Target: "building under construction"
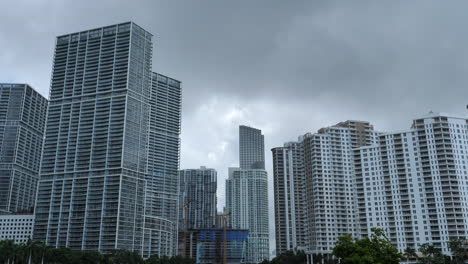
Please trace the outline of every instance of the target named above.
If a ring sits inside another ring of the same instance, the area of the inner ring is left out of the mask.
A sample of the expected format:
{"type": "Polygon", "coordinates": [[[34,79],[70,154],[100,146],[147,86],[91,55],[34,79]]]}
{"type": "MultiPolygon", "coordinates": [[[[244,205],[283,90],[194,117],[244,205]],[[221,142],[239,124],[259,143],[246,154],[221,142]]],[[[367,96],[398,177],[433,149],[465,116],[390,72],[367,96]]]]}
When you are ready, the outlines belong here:
{"type": "Polygon", "coordinates": [[[248,230],[238,229],[227,229],[225,232],[223,228],[213,228],[209,229],[191,229],[186,232],[186,239],[183,238],[184,232],[179,232],[179,242],[183,244],[185,240],[186,246],[179,246],[179,250],[186,252],[179,252],[180,255],[186,256],[195,259],[197,264],[228,264],[243,263],[246,252],[246,245],[248,237],[248,230]],[[226,254],[226,258],[224,258],[224,254],[226,254]]]}

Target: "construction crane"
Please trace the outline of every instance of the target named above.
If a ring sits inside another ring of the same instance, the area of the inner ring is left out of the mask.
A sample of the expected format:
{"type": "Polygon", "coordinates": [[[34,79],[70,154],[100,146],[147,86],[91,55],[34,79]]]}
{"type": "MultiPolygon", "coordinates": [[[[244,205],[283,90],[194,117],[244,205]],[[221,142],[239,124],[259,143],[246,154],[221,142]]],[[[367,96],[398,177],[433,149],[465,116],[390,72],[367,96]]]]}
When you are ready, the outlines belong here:
{"type": "Polygon", "coordinates": [[[184,228],[183,247],[183,252],[182,256],[186,257],[190,257],[190,254],[187,255],[187,242],[188,224],[188,213],[190,201],[188,199],[184,204],[180,206],[179,210],[184,210],[184,228]]]}
{"type": "Polygon", "coordinates": [[[227,217],[231,215],[231,213],[230,212],[222,214],[213,216],[215,218],[223,218],[223,264],[227,264],[227,238],[226,234],[227,224],[227,217]]]}

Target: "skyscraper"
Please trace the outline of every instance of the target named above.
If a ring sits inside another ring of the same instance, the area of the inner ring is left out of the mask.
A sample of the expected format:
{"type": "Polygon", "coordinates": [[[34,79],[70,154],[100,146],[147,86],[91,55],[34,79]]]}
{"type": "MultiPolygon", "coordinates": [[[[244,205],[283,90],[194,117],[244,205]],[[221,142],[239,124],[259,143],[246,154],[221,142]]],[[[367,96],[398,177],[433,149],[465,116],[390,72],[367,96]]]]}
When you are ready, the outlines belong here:
{"type": "Polygon", "coordinates": [[[47,106],[47,100],[27,84],[0,84],[0,213],[15,213],[23,211],[28,211],[32,212],[34,205],[37,186],[39,178],[39,166],[41,156],[47,106]]]}
{"type": "Polygon", "coordinates": [[[241,125],[239,128],[239,160],[241,169],[260,169],[264,170],[265,168],[264,138],[262,134],[261,130],[254,128],[246,126],[241,125]]]}
{"type": "Polygon", "coordinates": [[[317,134],[305,134],[303,143],[304,155],[304,164],[307,193],[308,217],[309,222],[308,226],[311,251],[315,254],[330,254],[337,238],[342,235],[349,234],[357,237],[356,198],[355,194],[356,190],[354,175],[354,164],[352,149],[360,146],[375,139],[375,133],[370,123],[359,121],[347,121],[333,126],[320,129],[317,134]]]}
{"type": "MultiPolygon", "coordinates": [[[[468,217],[464,212],[468,211],[468,204],[465,198],[468,194],[468,190],[464,186],[468,185],[468,151],[468,119],[439,113],[431,113],[413,121],[412,127],[408,130],[386,133],[376,132],[369,123],[358,121],[346,121],[331,127],[323,128],[314,134],[307,133],[302,140],[304,170],[306,183],[307,207],[308,213],[309,253],[314,254],[330,254],[338,236],[349,233],[356,237],[365,237],[371,234],[373,228],[383,228],[392,243],[401,253],[407,248],[419,249],[425,242],[441,249],[444,254],[450,254],[449,240],[467,237],[468,217]]],[[[280,207],[289,199],[276,194],[278,186],[282,187],[281,177],[287,183],[286,168],[296,176],[301,174],[294,171],[294,167],[300,165],[285,158],[286,147],[273,149],[275,178],[275,210],[288,211],[280,207]]],[[[276,218],[278,249],[289,242],[283,219],[276,218]]]]}
{"type": "Polygon", "coordinates": [[[178,220],[179,209],[178,206],[178,180],[180,145],[181,117],[181,82],[158,73],[153,73],[152,76],[150,98],[150,116],[148,150],[148,168],[146,192],[144,237],[143,256],[148,257],[152,255],[165,256],[172,256],[177,254],[178,220]]]}
{"type": "Polygon", "coordinates": [[[268,178],[266,170],[245,170],[234,168],[230,168],[229,177],[226,181],[226,211],[230,213],[229,222],[230,227],[234,229],[249,229],[249,234],[246,252],[246,257],[244,263],[260,263],[265,259],[269,259],[269,232],[268,209],[268,178]]]}
{"type": "Polygon", "coordinates": [[[264,169],[264,139],[261,130],[244,126],[239,126],[239,156],[241,168],[229,168],[229,176],[226,182],[226,212],[230,213],[229,222],[231,228],[240,229],[249,229],[249,234],[244,263],[259,263],[265,259],[269,259],[268,196],[268,177],[267,173],[264,169]]]}
{"type": "Polygon", "coordinates": [[[358,204],[361,236],[367,236],[372,227],[383,228],[387,231],[387,235],[401,253],[408,247],[418,250],[422,244],[429,243],[442,250],[444,254],[450,254],[449,241],[460,237],[465,238],[468,232],[468,203],[466,199],[468,195],[467,185],[468,165],[468,127],[466,118],[436,113],[431,113],[413,121],[412,128],[405,131],[380,134],[378,143],[368,147],[362,147],[355,150],[355,157],[358,204]]]}
{"type": "Polygon", "coordinates": [[[275,214],[276,250],[277,255],[283,254],[287,251],[298,250],[307,250],[309,246],[307,208],[306,197],[306,184],[304,166],[302,139],[301,137],[298,142],[293,142],[285,143],[283,147],[272,148],[273,160],[273,167],[275,214]]]}
{"type": "Polygon", "coordinates": [[[143,238],[144,203],[147,168],[151,78],[152,35],[133,23],[129,22],[70,34],[57,37],[53,66],[50,97],[39,186],[35,213],[36,217],[33,239],[45,241],[49,245],[80,250],[98,250],[104,253],[117,248],[141,251],[143,238]]]}
{"type": "Polygon", "coordinates": [[[202,166],[200,169],[186,169],[179,172],[180,189],[179,204],[181,206],[188,201],[188,208],[187,215],[184,215],[184,212],[180,212],[179,225],[181,228],[185,228],[185,221],[187,221],[187,229],[213,228],[215,224],[215,218],[217,211],[217,200],[216,196],[217,186],[217,174],[216,170],[207,168],[202,166]]]}

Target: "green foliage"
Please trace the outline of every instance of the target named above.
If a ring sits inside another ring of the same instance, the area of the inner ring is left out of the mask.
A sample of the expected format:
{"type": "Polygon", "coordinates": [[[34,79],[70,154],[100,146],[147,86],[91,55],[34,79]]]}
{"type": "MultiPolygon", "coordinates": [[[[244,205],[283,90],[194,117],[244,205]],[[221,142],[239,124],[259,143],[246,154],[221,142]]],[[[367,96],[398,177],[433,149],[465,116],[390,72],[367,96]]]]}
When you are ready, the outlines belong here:
{"type": "Polygon", "coordinates": [[[333,255],[340,259],[342,264],[399,264],[401,257],[401,255],[386,236],[383,230],[374,228],[372,231],[373,233],[370,238],[368,237],[360,239],[353,239],[351,235],[346,235],[339,237],[337,242],[333,250],[333,255]]]}
{"type": "Polygon", "coordinates": [[[441,249],[429,244],[423,244],[419,249],[420,254],[419,256],[414,248],[406,248],[402,256],[392,245],[381,229],[373,229],[373,235],[369,238],[357,239],[353,239],[351,235],[340,236],[333,250],[333,254],[337,257],[341,259],[341,263],[346,264],[397,264],[402,257],[408,260],[417,260],[417,264],[465,264],[468,260],[468,241],[463,238],[455,239],[450,241],[449,246],[451,253],[451,257],[443,254],[441,249]]]}
{"type": "Polygon", "coordinates": [[[195,260],[194,260],[190,258],[178,256],[169,258],[170,257],[165,257],[151,256],[151,257],[147,259],[145,263],[148,264],[195,264],[195,260]]]}
{"type": "Polygon", "coordinates": [[[184,258],[179,256],[175,257],[161,257],[153,256],[145,261],[137,252],[132,252],[125,250],[115,250],[108,254],[102,254],[96,251],[77,251],[64,248],[55,248],[48,246],[44,243],[40,242],[29,241],[24,244],[16,244],[10,240],[0,241],[0,264],[6,263],[11,264],[195,264],[195,261],[189,258],[184,258]]]}
{"type": "Polygon", "coordinates": [[[307,259],[307,258],[306,254],[302,251],[295,251],[297,252],[292,251],[288,251],[276,257],[270,261],[269,260],[265,260],[260,264],[299,264],[306,263],[307,259]]]}
{"type": "Polygon", "coordinates": [[[464,238],[460,238],[458,239],[454,239],[449,242],[449,246],[452,254],[453,255],[452,262],[454,264],[464,264],[468,258],[468,241],[464,238]]]}
{"type": "Polygon", "coordinates": [[[409,248],[406,248],[403,255],[406,259],[408,262],[411,258],[411,260],[416,259],[418,258],[417,253],[415,249],[413,248],[407,247],[409,248]]]}
{"type": "Polygon", "coordinates": [[[464,264],[468,259],[468,241],[464,238],[457,239],[452,239],[449,243],[449,247],[452,254],[452,257],[443,254],[440,249],[434,246],[429,244],[424,244],[420,246],[420,251],[423,257],[419,258],[418,264],[464,264]]]}
{"type": "Polygon", "coordinates": [[[428,244],[424,244],[420,246],[420,251],[422,255],[418,262],[420,264],[446,264],[451,263],[449,257],[445,255],[443,255],[440,249],[435,247],[435,246],[428,244]]]}

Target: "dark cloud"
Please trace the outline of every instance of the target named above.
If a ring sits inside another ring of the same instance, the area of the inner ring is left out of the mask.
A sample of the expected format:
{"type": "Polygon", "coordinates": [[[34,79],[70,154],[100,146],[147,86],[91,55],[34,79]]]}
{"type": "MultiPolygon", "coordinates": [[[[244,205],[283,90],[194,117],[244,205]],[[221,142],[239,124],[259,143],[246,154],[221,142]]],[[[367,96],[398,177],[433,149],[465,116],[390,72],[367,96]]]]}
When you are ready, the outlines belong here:
{"type": "Polygon", "coordinates": [[[183,1],[162,0],[122,1],[111,0],[93,1],[47,1],[43,0],[25,1],[3,1],[0,5],[0,63],[1,81],[30,83],[44,95],[48,94],[55,36],[96,27],[132,20],[154,34],[155,43],[153,65],[154,70],[181,80],[184,86],[183,101],[182,168],[204,165],[216,168],[219,174],[220,202],[224,203],[224,181],[228,166],[237,165],[237,125],[246,124],[263,129],[266,137],[267,155],[267,166],[271,167],[270,148],[295,139],[299,135],[347,119],[369,120],[380,130],[396,130],[409,128],[412,119],[430,110],[464,113],[468,95],[468,32],[466,11],[468,6],[466,1],[397,0],[393,1],[221,1],[217,0],[183,1]]]}

